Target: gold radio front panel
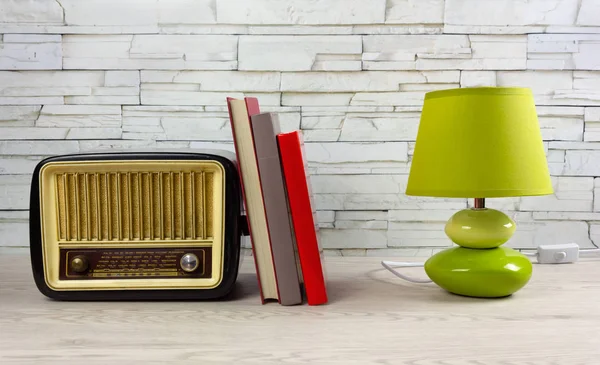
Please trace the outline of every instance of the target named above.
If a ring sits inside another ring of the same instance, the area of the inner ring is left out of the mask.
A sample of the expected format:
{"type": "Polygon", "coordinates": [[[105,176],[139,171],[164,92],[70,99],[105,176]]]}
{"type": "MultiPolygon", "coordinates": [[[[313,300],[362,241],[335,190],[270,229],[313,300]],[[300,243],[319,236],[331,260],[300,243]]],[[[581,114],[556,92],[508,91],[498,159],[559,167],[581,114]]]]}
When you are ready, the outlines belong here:
{"type": "MultiPolygon", "coordinates": [[[[51,291],[152,290],[213,289],[223,281],[225,261],[225,232],[227,223],[237,229],[237,221],[226,222],[226,184],[228,176],[223,161],[206,158],[170,159],[166,156],[149,160],[138,156],[129,160],[121,158],[104,160],[66,159],[46,162],[37,169],[39,202],[40,246],[43,277],[46,285],[51,291]]],[[[229,189],[234,196],[229,198],[235,202],[238,189],[229,189]]]]}

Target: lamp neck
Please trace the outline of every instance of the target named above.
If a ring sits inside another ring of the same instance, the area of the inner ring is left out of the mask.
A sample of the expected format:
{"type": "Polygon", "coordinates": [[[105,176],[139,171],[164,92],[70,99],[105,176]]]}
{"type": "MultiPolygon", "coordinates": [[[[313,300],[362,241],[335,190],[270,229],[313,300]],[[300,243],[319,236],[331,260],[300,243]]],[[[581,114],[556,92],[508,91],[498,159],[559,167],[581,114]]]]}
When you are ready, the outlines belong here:
{"type": "Polygon", "coordinates": [[[475,198],[474,201],[474,208],[477,209],[484,209],[485,207],[485,198],[475,198]]]}

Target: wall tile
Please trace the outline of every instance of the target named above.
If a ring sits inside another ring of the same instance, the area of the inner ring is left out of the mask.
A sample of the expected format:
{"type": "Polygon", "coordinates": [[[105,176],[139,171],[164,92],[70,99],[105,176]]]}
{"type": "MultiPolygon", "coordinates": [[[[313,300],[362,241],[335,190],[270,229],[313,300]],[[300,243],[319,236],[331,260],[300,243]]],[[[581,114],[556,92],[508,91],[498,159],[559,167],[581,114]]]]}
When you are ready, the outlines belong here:
{"type": "Polygon", "coordinates": [[[35,123],[36,126],[43,127],[121,127],[121,107],[118,105],[46,105],[41,110],[41,112],[35,123]]]}
{"type": "Polygon", "coordinates": [[[589,107],[585,109],[585,113],[584,118],[585,124],[584,141],[589,141],[591,142],[600,141],[600,108],[593,108],[589,107]]]}
{"type": "Polygon", "coordinates": [[[49,70],[62,68],[62,56],[61,35],[42,35],[20,34],[6,34],[0,37],[0,70],[49,70]]]}
{"type": "Polygon", "coordinates": [[[452,241],[446,235],[443,228],[444,224],[430,224],[414,223],[410,224],[404,223],[391,222],[389,226],[388,235],[388,247],[449,247],[452,245],[452,241]]]}
{"type": "Polygon", "coordinates": [[[353,72],[322,72],[300,73],[283,73],[281,79],[281,91],[288,92],[335,92],[374,91],[398,91],[404,89],[406,85],[421,84],[425,87],[427,83],[457,83],[459,80],[459,73],[455,71],[427,72],[406,72],[367,71],[359,73],[353,72]]]}
{"type": "Polygon", "coordinates": [[[334,223],[334,227],[337,229],[344,229],[351,230],[355,229],[364,230],[387,230],[388,226],[388,221],[361,221],[343,220],[339,220],[334,223]]]}
{"type": "Polygon", "coordinates": [[[38,24],[62,24],[64,20],[63,17],[63,11],[61,3],[44,0],[31,0],[29,1],[2,1],[2,12],[0,12],[0,23],[29,25],[38,24]]]}
{"type": "Polygon", "coordinates": [[[146,150],[160,148],[166,149],[189,148],[190,146],[189,142],[170,141],[168,142],[159,142],[151,140],[142,140],[138,141],[126,140],[82,140],[78,142],[81,151],[94,151],[117,150],[146,150]]]}
{"type": "Polygon", "coordinates": [[[390,210],[388,213],[388,220],[391,222],[445,222],[458,210],[432,210],[428,211],[418,210],[390,210]]]}
{"type": "Polygon", "coordinates": [[[245,71],[309,71],[314,70],[337,71],[361,70],[361,59],[362,45],[360,36],[344,36],[239,36],[239,60],[238,69],[245,71]]]}
{"type": "Polygon", "coordinates": [[[25,138],[29,140],[44,140],[61,139],[65,139],[67,134],[70,130],[67,128],[46,128],[24,127],[5,127],[0,130],[2,132],[1,139],[4,140],[21,140],[25,138]]]}
{"type": "Polygon", "coordinates": [[[533,249],[542,244],[546,245],[561,244],[576,242],[582,247],[589,248],[593,246],[588,234],[589,227],[586,222],[549,221],[547,222],[517,222],[517,229],[513,237],[508,242],[506,246],[516,248],[528,248],[533,249]]]}
{"type": "Polygon", "coordinates": [[[273,1],[265,0],[216,0],[217,21],[221,23],[244,24],[319,24],[327,25],[336,24],[355,24],[384,23],[386,2],[382,0],[374,0],[366,3],[360,0],[331,0],[325,3],[306,0],[273,1]]]}
{"type": "Polygon", "coordinates": [[[6,106],[0,105],[0,127],[19,126],[23,126],[30,127],[34,125],[35,121],[39,116],[41,106],[35,105],[13,106],[6,106]]]}
{"type": "Polygon", "coordinates": [[[442,24],[444,16],[444,0],[428,0],[424,1],[420,0],[391,0],[387,2],[385,22],[393,24],[442,24]]]}
{"type": "Polygon", "coordinates": [[[415,112],[408,112],[404,113],[349,113],[343,121],[343,126],[341,130],[340,141],[412,141],[416,140],[420,114],[415,112]]]}
{"type": "Polygon", "coordinates": [[[63,35],[63,69],[144,69],[183,70],[189,69],[210,70],[229,70],[237,68],[237,45],[238,37],[231,35],[175,35],[144,34],[140,35],[63,35]]]}
{"type": "Polygon", "coordinates": [[[570,105],[574,106],[593,105],[600,105],[600,99],[599,95],[600,85],[600,72],[562,71],[499,71],[497,74],[497,82],[498,86],[518,86],[531,88],[534,94],[535,100],[538,105],[570,105]]]}
{"type": "Polygon", "coordinates": [[[113,128],[107,127],[105,128],[71,128],[67,131],[66,139],[74,140],[97,139],[118,139],[122,138],[122,128],[113,128]]]}
{"type": "Polygon", "coordinates": [[[29,199],[31,179],[29,175],[2,175],[0,172],[0,210],[29,210],[29,199]]]}
{"type": "Polygon", "coordinates": [[[354,94],[350,101],[350,105],[363,106],[382,106],[386,105],[403,106],[422,106],[424,97],[426,93],[425,91],[409,91],[405,92],[388,92],[358,93],[354,94]]]}
{"type": "MultiPolygon", "coordinates": [[[[105,77],[110,72],[100,71],[22,71],[18,72],[0,71],[0,104],[12,104],[16,103],[33,104],[139,104],[139,85],[132,85],[128,87],[114,87],[105,84],[105,77]]],[[[137,70],[128,72],[132,75],[138,74],[137,70]]]]}
{"type": "Polygon", "coordinates": [[[332,26],[324,25],[255,25],[248,27],[248,34],[255,35],[313,35],[317,34],[330,35],[344,35],[353,34],[353,26],[347,25],[330,25],[332,26]]]}
{"type": "Polygon", "coordinates": [[[527,69],[554,70],[600,70],[600,34],[531,34],[528,36],[527,69]]]}
{"type": "Polygon", "coordinates": [[[142,90],[205,91],[251,92],[276,92],[280,90],[281,77],[279,73],[275,72],[245,72],[223,71],[142,71],[141,76],[142,86],[142,90]]]}
{"type": "Polygon", "coordinates": [[[213,1],[207,0],[159,0],[150,3],[142,0],[130,0],[126,1],[114,0],[87,0],[84,7],[78,0],[61,0],[60,3],[64,10],[67,25],[96,26],[140,25],[151,26],[156,26],[160,24],[208,24],[216,22],[213,1]]]}
{"type": "Polygon", "coordinates": [[[407,148],[407,144],[403,142],[369,143],[324,143],[306,142],[304,146],[306,159],[312,167],[323,166],[373,167],[382,166],[393,166],[395,163],[407,161],[408,157],[407,148]]]}
{"type": "Polygon", "coordinates": [[[352,229],[320,229],[319,234],[319,238],[323,248],[353,248],[357,247],[366,248],[383,248],[387,247],[387,239],[386,232],[382,230],[352,229]]]}
{"type": "Polygon", "coordinates": [[[41,159],[41,157],[33,156],[2,156],[0,159],[0,175],[12,175],[31,174],[37,164],[41,159]]]}
{"type": "Polygon", "coordinates": [[[561,177],[552,177],[554,191],[554,195],[549,195],[537,197],[521,197],[520,210],[525,211],[592,211],[593,200],[594,196],[594,185],[593,178],[589,177],[561,177]]]}
{"type": "Polygon", "coordinates": [[[459,35],[400,35],[396,36],[388,35],[363,36],[363,52],[362,57],[365,70],[412,70],[416,69],[417,59],[423,57],[438,57],[447,59],[464,58],[470,58],[471,52],[468,36],[459,35]]]}
{"type": "Polygon", "coordinates": [[[74,153],[79,152],[79,146],[77,141],[46,141],[42,140],[36,141],[17,140],[13,141],[0,141],[0,155],[20,155],[45,156],[74,153]]]}
{"type": "Polygon", "coordinates": [[[567,107],[547,107],[541,106],[536,108],[538,115],[543,140],[552,141],[583,141],[584,131],[583,109],[578,107],[569,108],[567,107]]]}
{"type": "Polygon", "coordinates": [[[576,24],[582,26],[600,26],[600,18],[597,16],[600,12],[600,3],[596,0],[581,0],[580,7],[576,21],[576,24]]]}
{"type": "MultiPolygon", "coordinates": [[[[574,24],[578,14],[578,0],[537,0],[522,2],[523,1],[501,0],[492,2],[473,0],[446,0],[444,21],[446,25],[472,26],[491,26],[507,28],[516,26],[520,26],[524,29],[528,29],[533,26],[533,30],[537,30],[534,26],[559,25],[570,25],[574,24]]],[[[473,28],[468,30],[475,32],[473,28]]]]}
{"type": "Polygon", "coordinates": [[[564,175],[579,176],[600,176],[600,150],[567,150],[565,157],[565,166],[563,172],[564,175]]]}
{"type": "Polygon", "coordinates": [[[497,86],[496,79],[496,73],[493,71],[461,71],[460,83],[461,87],[468,87],[497,86]]]}
{"type": "Polygon", "coordinates": [[[29,234],[28,211],[0,211],[0,247],[21,246],[28,246],[29,242],[29,234]]]}
{"type": "Polygon", "coordinates": [[[340,211],[335,214],[336,219],[341,220],[363,221],[374,220],[383,220],[387,221],[387,211],[340,211]]]}
{"type": "Polygon", "coordinates": [[[324,94],[312,93],[282,93],[281,105],[286,106],[348,106],[353,98],[354,94],[352,93],[328,93],[324,94]]]}
{"type": "Polygon", "coordinates": [[[310,179],[313,186],[312,190],[316,194],[346,194],[351,193],[372,194],[399,193],[405,189],[407,177],[399,175],[356,175],[352,176],[324,175],[318,175],[310,179]]]}

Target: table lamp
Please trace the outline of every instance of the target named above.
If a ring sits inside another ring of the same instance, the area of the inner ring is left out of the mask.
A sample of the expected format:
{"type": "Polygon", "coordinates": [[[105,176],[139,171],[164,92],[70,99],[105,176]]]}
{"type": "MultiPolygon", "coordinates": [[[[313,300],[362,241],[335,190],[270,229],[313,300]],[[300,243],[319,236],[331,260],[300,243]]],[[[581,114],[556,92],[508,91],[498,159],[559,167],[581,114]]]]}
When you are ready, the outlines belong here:
{"type": "Polygon", "coordinates": [[[553,193],[532,92],[525,88],[474,87],[430,92],[426,93],[406,193],[408,195],[453,198],[474,198],[473,208],[456,212],[445,225],[445,233],[458,246],[436,253],[425,262],[425,271],[431,280],[447,291],[464,296],[489,298],[509,296],[526,285],[532,275],[532,264],[528,258],[515,250],[501,246],[510,239],[516,228],[515,222],[503,212],[485,207],[485,198],[545,195],[553,193]]]}

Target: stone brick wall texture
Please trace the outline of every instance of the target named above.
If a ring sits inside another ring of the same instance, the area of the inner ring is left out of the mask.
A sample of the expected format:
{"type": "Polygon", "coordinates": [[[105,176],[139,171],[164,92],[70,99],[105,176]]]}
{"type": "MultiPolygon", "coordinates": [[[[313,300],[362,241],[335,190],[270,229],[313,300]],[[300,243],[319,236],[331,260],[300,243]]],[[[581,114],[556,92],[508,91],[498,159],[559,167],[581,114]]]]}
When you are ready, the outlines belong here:
{"type": "Polygon", "coordinates": [[[576,242],[587,248],[600,243],[600,165],[600,0],[153,0],[0,0],[0,246],[28,246],[28,188],[34,164],[47,155],[109,149],[214,147],[234,150],[224,97],[256,96],[265,110],[279,113],[285,130],[303,130],[322,243],[331,255],[369,255],[431,252],[451,245],[442,228],[452,213],[469,205],[466,199],[413,198],[404,195],[424,93],[431,90],[475,86],[524,86],[533,89],[555,190],[554,196],[490,199],[487,205],[505,210],[518,222],[518,230],[509,245],[523,249],[541,244],[576,242]]]}

